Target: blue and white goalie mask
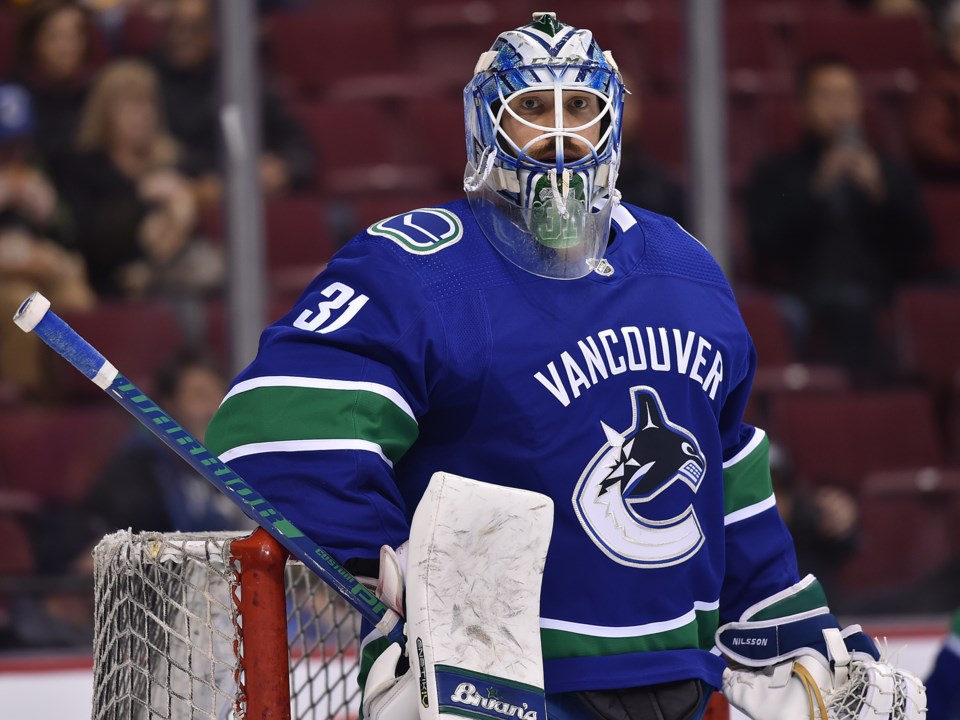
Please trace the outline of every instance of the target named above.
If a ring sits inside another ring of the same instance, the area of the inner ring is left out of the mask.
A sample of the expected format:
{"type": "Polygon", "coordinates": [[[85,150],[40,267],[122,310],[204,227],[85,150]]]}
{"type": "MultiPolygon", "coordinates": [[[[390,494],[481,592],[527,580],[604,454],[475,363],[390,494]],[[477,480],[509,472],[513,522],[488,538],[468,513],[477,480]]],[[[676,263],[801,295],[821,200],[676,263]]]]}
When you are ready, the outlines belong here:
{"type": "Polygon", "coordinates": [[[612,209],[620,200],[614,188],[620,159],[621,116],[624,86],[610,52],[601,52],[590,31],[559,23],[553,13],[535,13],[531,24],[500,34],[491,49],[480,56],[473,78],[464,91],[467,155],[464,188],[475,215],[487,238],[507,259],[526,271],[549,278],[572,279],[588,275],[604,254],[609,236],[612,209]]]}

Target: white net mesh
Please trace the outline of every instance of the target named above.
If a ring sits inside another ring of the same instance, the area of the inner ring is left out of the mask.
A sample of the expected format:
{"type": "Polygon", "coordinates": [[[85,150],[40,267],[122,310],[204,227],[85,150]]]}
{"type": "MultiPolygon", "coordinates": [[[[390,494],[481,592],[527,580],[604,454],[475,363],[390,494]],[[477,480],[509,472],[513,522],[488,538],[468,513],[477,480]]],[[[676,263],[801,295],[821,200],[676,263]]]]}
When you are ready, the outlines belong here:
{"type": "MultiPolygon", "coordinates": [[[[197,535],[119,532],[104,538],[94,551],[96,595],[94,654],[94,720],[130,719],[243,718],[245,710],[242,691],[249,673],[271,670],[242,668],[242,629],[258,622],[255,616],[238,617],[234,596],[239,597],[239,564],[231,563],[230,543],[241,535],[197,535]]],[[[359,697],[356,680],[359,619],[355,612],[332,594],[318,578],[299,563],[287,563],[285,588],[290,665],[291,710],[293,718],[345,719],[357,716],[359,697]]]]}
{"type": "Polygon", "coordinates": [[[828,712],[828,720],[862,720],[866,718],[879,718],[893,720],[918,720],[924,716],[926,706],[925,693],[922,682],[910,673],[896,668],[882,661],[856,661],[851,663],[849,677],[845,682],[824,697],[828,712]]]}

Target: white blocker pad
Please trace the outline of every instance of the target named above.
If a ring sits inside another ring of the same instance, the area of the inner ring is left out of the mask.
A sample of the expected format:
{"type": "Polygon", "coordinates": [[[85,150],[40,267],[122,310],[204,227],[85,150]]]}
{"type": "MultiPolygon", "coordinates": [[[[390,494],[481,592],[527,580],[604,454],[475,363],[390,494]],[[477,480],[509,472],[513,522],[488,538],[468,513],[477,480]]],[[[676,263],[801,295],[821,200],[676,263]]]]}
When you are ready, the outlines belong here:
{"type": "Polygon", "coordinates": [[[539,622],[541,580],[553,523],[553,502],[549,497],[534,492],[502,487],[444,473],[435,473],[418,506],[412,522],[407,567],[406,593],[408,653],[419,686],[420,720],[433,720],[445,716],[466,716],[474,719],[546,720],[539,622]]]}

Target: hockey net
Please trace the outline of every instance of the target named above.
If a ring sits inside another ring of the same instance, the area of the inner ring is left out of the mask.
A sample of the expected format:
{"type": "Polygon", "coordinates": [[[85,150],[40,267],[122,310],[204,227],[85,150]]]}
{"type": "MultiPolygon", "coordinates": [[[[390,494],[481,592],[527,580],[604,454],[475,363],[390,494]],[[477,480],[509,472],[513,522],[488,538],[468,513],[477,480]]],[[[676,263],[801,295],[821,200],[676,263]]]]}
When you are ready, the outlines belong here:
{"type": "Polygon", "coordinates": [[[95,549],[94,720],[133,719],[181,720],[196,718],[217,719],[255,717],[349,720],[358,716],[359,692],[357,687],[359,616],[301,564],[287,560],[285,551],[261,529],[252,535],[131,533],[121,532],[105,537],[95,549]]]}

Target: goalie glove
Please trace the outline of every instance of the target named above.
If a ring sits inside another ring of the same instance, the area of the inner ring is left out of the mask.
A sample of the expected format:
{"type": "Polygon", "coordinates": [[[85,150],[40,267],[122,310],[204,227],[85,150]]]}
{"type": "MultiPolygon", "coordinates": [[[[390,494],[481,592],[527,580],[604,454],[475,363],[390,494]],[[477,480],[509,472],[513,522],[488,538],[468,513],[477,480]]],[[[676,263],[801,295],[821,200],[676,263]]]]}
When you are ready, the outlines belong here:
{"type": "MultiPolygon", "coordinates": [[[[363,715],[366,720],[419,720],[418,710],[417,683],[406,657],[402,646],[396,643],[390,643],[373,662],[365,682],[362,703],[363,715]]],[[[404,618],[404,581],[406,566],[407,543],[404,543],[395,550],[386,544],[381,548],[379,577],[376,588],[377,597],[400,616],[404,618]]]]}
{"type": "Polygon", "coordinates": [[[724,672],[722,691],[730,703],[754,720],[923,720],[926,715],[925,691],[922,682],[911,673],[897,669],[882,659],[874,643],[855,624],[842,631],[828,610],[821,589],[813,576],[807,576],[803,581],[748,609],[739,622],[729,623],[719,628],[716,637],[717,645],[735,666],[724,672]],[[788,615],[782,611],[806,608],[788,615]]]}

